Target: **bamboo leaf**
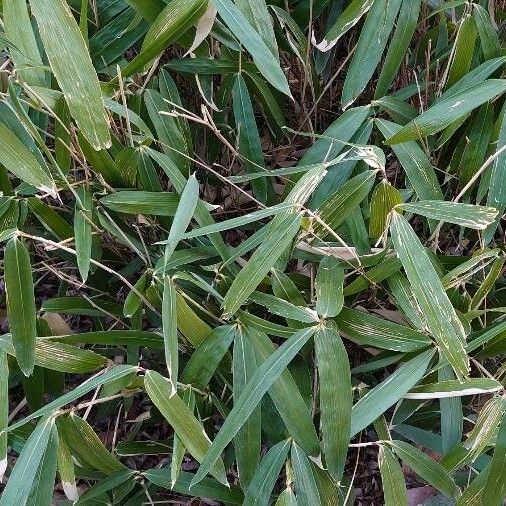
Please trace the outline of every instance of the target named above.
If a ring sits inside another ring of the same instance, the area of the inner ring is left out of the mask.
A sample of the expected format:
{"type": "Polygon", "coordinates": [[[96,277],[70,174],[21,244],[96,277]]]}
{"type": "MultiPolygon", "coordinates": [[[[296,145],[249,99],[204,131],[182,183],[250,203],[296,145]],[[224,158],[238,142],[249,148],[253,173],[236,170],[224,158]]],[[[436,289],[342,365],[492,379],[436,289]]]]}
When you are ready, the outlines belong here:
{"type": "Polygon", "coordinates": [[[489,468],[485,486],[482,493],[482,500],[483,504],[500,504],[506,495],[506,484],[504,478],[506,470],[506,416],[503,416],[499,429],[494,450],[492,461],[489,468]]]}
{"type": "Polygon", "coordinates": [[[286,216],[279,215],[273,220],[269,226],[269,236],[257,249],[248,262],[238,274],[235,278],[225,297],[223,302],[224,318],[229,318],[237,311],[274,265],[278,259],[289,246],[299,229],[301,221],[301,215],[298,213],[286,216]]]}
{"type": "Polygon", "coordinates": [[[315,337],[315,348],[320,386],[320,422],[322,433],[326,466],[333,478],[339,482],[343,476],[348,448],[351,423],[352,401],[350,368],[347,353],[339,335],[334,326],[327,326],[316,332],[315,337]]]}
{"type": "Polygon", "coordinates": [[[84,284],[87,280],[89,272],[92,249],[92,196],[89,189],[82,188],[77,191],[80,202],[76,202],[76,206],[74,216],[74,227],[75,247],[78,267],[84,284]]]}
{"type": "Polygon", "coordinates": [[[291,96],[289,86],[286,78],[276,58],[260,36],[251,25],[246,18],[231,0],[212,0],[217,9],[220,16],[231,31],[245,48],[251,53],[254,62],[260,72],[271,85],[286,95],[291,96]]]}
{"type": "Polygon", "coordinates": [[[108,120],[103,101],[98,78],[91,61],[86,44],[75,20],[65,0],[30,0],[33,15],[36,19],[42,41],[53,72],[62,91],[70,111],[82,133],[91,145],[97,150],[110,147],[111,143],[108,120]]]}
{"type": "Polygon", "coordinates": [[[402,263],[416,299],[424,315],[426,324],[431,334],[438,344],[442,352],[454,370],[459,380],[468,376],[469,366],[468,358],[463,344],[466,337],[461,323],[457,316],[451,303],[442,287],[441,282],[427,254],[413,230],[402,216],[394,212],[391,219],[391,233],[396,251],[402,263]]]}
{"type": "Polygon", "coordinates": [[[314,332],[313,327],[296,333],[281,346],[259,366],[243,390],[232,410],[227,417],[212,445],[201,464],[199,469],[191,483],[197,484],[210,471],[224,449],[237,433],[253,411],[267,391],[279,377],[304,344],[310,339],[314,332]]]}
{"type": "Polygon", "coordinates": [[[243,505],[246,506],[254,506],[268,503],[272,493],[273,489],[278,478],[291,446],[289,439],[278,443],[271,448],[269,450],[262,459],[254,475],[246,492],[243,505]]]}
{"type": "Polygon", "coordinates": [[[381,475],[384,495],[384,502],[385,506],[407,506],[408,502],[408,498],[404,476],[397,459],[388,446],[381,445],[379,448],[378,463],[381,475]]]}
{"type": "Polygon", "coordinates": [[[32,271],[28,250],[23,242],[15,237],[7,243],[5,248],[4,269],[4,275],[7,299],[7,314],[14,347],[18,363],[25,376],[31,376],[35,362],[35,350],[37,334],[36,323],[36,312],[32,271]]]}
{"type": "MultiPolygon", "coordinates": [[[[211,443],[202,426],[187,406],[173,389],[173,387],[165,378],[155,371],[147,371],[145,375],[145,384],[146,390],[151,400],[170,424],[192,456],[202,464],[207,458],[211,443]]],[[[209,471],[220,483],[227,484],[227,481],[223,464],[218,456],[209,467],[209,471]]]]}
{"type": "Polygon", "coordinates": [[[177,320],[177,310],[176,289],[174,281],[168,275],[164,279],[164,285],[162,305],[162,318],[165,358],[166,364],[173,390],[172,394],[176,392],[178,377],[178,343],[177,320]]]}
{"type": "Polygon", "coordinates": [[[396,133],[386,139],[386,143],[392,145],[420,139],[439,132],[460,119],[484,103],[501,95],[506,91],[506,80],[496,79],[488,79],[483,82],[466,89],[447,98],[442,98],[433,106],[402,128],[396,133]]]}
{"type": "Polygon", "coordinates": [[[460,490],[444,467],[432,459],[427,455],[406,442],[400,441],[392,441],[391,445],[393,450],[402,461],[412,469],[423,479],[440,491],[441,493],[450,498],[458,498],[461,494],[460,490]]]}
{"type": "Polygon", "coordinates": [[[340,262],[333,257],[325,257],[320,263],[315,282],[316,290],[316,311],[322,318],[334,317],[338,315],[342,308],[344,303],[343,289],[344,277],[344,270],[340,262]]]}
{"type": "Polygon", "coordinates": [[[490,207],[451,202],[439,201],[422,201],[414,203],[407,203],[398,205],[397,208],[406,211],[454,224],[479,230],[482,230],[494,222],[498,214],[497,209],[490,207]]]}
{"type": "MultiPolygon", "coordinates": [[[[259,462],[261,446],[261,409],[259,403],[250,415],[234,438],[234,445],[240,482],[243,490],[247,490],[254,476],[259,462]]],[[[257,368],[257,364],[254,347],[242,329],[238,328],[235,334],[234,342],[233,361],[233,393],[234,403],[237,403],[246,386],[253,376],[257,368]]]]}
{"type": "Polygon", "coordinates": [[[402,365],[386,379],[368,392],[353,406],[351,422],[351,438],[369,425],[400,399],[415,385],[419,382],[424,375],[428,365],[434,354],[434,350],[427,350],[402,365]]]}

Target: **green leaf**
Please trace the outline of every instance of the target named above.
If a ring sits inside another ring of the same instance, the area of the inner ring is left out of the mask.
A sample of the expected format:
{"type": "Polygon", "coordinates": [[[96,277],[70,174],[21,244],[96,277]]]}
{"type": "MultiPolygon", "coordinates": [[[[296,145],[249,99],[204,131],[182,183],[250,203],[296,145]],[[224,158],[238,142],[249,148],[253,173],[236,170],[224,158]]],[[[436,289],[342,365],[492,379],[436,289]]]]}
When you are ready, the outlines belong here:
{"type": "Polygon", "coordinates": [[[72,413],[68,415],[57,417],[57,423],[58,431],[72,451],[77,454],[80,459],[107,475],[124,470],[125,466],[118,461],[106,448],[91,426],[82,418],[72,413]]]}
{"type": "MultiPolygon", "coordinates": [[[[57,371],[72,373],[84,373],[93,372],[104,367],[107,363],[107,359],[96,353],[90,350],[83,350],[76,347],[61,343],[53,343],[41,338],[37,338],[35,345],[35,353],[34,364],[37,366],[57,371]]],[[[17,352],[13,344],[13,338],[8,334],[0,336],[0,347],[5,353],[17,357],[17,352]]]]}
{"type": "Polygon", "coordinates": [[[447,98],[442,98],[434,105],[415,119],[402,128],[392,136],[388,137],[385,142],[388,144],[393,145],[423,138],[429,135],[439,132],[460,119],[484,103],[493,99],[503,94],[506,90],[506,80],[498,79],[488,79],[483,82],[459,92],[447,98]]]}
{"type": "Polygon", "coordinates": [[[24,81],[29,85],[45,87],[46,83],[45,71],[28,11],[26,0],[13,0],[3,4],[3,18],[5,34],[9,40],[16,41],[16,47],[10,47],[10,53],[16,68],[24,81]]]}
{"type": "Polygon", "coordinates": [[[344,270],[340,262],[334,257],[326,257],[321,260],[315,281],[316,295],[316,312],[323,318],[336,317],[342,309],[344,302],[343,290],[344,276],[344,270]]]}
{"type": "Polygon", "coordinates": [[[473,4],[473,15],[479,35],[482,49],[485,60],[489,60],[500,55],[502,51],[498,34],[493,26],[491,22],[491,17],[481,5],[477,4],[473,4]]]}
{"type": "Polygon", "coordinates": [[[4,275],[7,300],[7,315],[12,336],[12,340],[19,366],[26,377],[32,374],[35,362],[35,349],[37,333],[36,324],[36,312],[32,271],[28,250],[23,242],[14,237],[6,244],[4,256],[4,275]]]}
{"type": "Polygon", "coordinates": [[[434,350],[427,350],[402,365],[393,373],[389,377],[369,391],[353,406],[351,424],[351,437],[352,437],[368,426],[389,408],[405,395],[409,390],[421,380],[425,373],[428,365],[435,352],[434,350]]]}
{"type": "Polygon", "coordinates": [[[504,415],[499,428],[491,464],[489,468],[485,486],[482,495],[482,503],[491,505],[500,504],[506,495],[506,482],[504,478],[506,471],[506,415],[504,415]]]}
{"type": "MultiPolygon", "coordinates": [[[[208,455],[211,443],[202,426],[187,406],[180,398],[171,385],[165,378],[155,371],[147,371],[144,378],[145,386],[147,393],[152,401],[173,428],[175,432],[193,457],[202,464],[205,460],[205,456],[208,455]]],[[[220,483],[227,484],[226,474],[223,464],[218,455],[216,459],[210,465],[208,470],[220,483]]]]}
{"type": "Polygon", "coordinates": [[[293,239],[299,230],[302,217],[299,213],[286,216],[279,215],[268,225],[269,229],[269,234],[267,238],[256,250],[248,262],[241,270],[235,278],[224,299],[223,303],[224,319],[230,318],[241,306],[260,283],[274,265],[278,259],[290,245],[293,239]]]}
{"type": "Polygon", "coordinates": [[[174,42],[186,33],[198,20],[206,10],[207,0],[175,0],[166,6],[160,13],[151,25],[143,42],[140,53],[128,63],[122,71],[123,77],[128,77],[140,70],[147,65],[165,50],[170,44],[174,42]]]}
{"type": "MultiPolygon", "coordinates": [[[[443,200],[443,194],[431,162],[423,150],[418,143],[413,141],[400,144],[395,144],[391,147],[399,160],[415,192],[420,200],[443,200]]],[[[377,119],[376,124],[385,138],[390,137],[400,131],[402,127],[396,124],[382,119],[377,119]]]]}
{"type": "Polygon", "coordinates": [[[461,494],[460,490],[446,469],[427,455],[406,442],[400,441],[391,441],[392,449],[402,461],[424,480],[449,498],[458,498],[461,494]]]}
{"type": "Polygon", "coordinates": [[[443,288],[438,276],[428,256],[419,239],[407,221],[400,214],[393,212],[391,220],[391,234],[395,249],[402,263],[416,299],[424,315],[426,324],[432,336],[436,341],[443,354],[454,370],[459,380],[468,376],[469,370],[469,361],[464,346],[466,336],[461,323],[443,288]]]}
{"type": "Polygon", "coordinates": [[[76,485],[75,470],[74,464],[70,450],[65,440],[60,437],[58,443],[58,450],[57,457],[58,471],[60,478],[62,487],[66,497],[71,501],[76,502],[79,498],[78,490],[76,485]]]}
{"type": "Polygon", "coordinates": [[[137,367],[126,365],[116,367],[90,379],[82,383],[78,386],[64,395],[47,404],[43,407],[10,426],[8,430],[12,431],[34,419],[51,413],[65,405],[71,403],[99,386],[122,378],[132,373],[137,371],[137,367]]]}
{"type": "Polygon", "coordinates": [[[193,216],[199,200],[199,184],[194,173],[187,180],[184,190],[181,194],[179,203],[170,229],[164,254],[164,264],[166,265],[177,246],[178,242],[175,238],[182,235],[186,230],[193,216]]]}
{"type": "Polygon", "coordinates": [[[9,368],[7,356],[3,351],[0,354],[0,479],[3,480],[3,477],[7,468],[8,460],[7,449],[8,451],[8,435],[6,431],[8,425],[9,407],[9,368]]]}
{"type": "Polygon", "coordinates": [[[316,46],[320,51],[325,52],[331,50],[336,45],[340,38],[358,23],[363,15],[370,9],[374,2],[374,0],[352,0],[348,7],[344,10],[330,29],[329,29],[321,43],[316,46]]]}
{"type": "Polygon", "coordinates": [[[55,184],[49,172],[19,138],[7,125],[0,121],[0,163],[21,180],[37,188],[42,192],[47,192],[53,195],[57,194],[55,184]]]}
{"type": "Polygon", "coordinates": [[[278,59],[278,49],[272,22],[267,5],[265,0],[235,0],[235,4],[237,7],[244,15],[251,25],[261,37],[262,39],[269,48],[274,56],[278,59]]]}
{"type": "MultiPolygon", "coordinates": [[[[307,453],[312,456],[317,457],[320,452],[320,448],[315,428],[307,405],[292,375],[289,370],[285,370],[268,390],[269,394],[289,433],[296,443],[307,453]]],[[[264,363],[272,358],[277,351],[269,338],[261,331],[256,331],[248,325],[247,330],[248,336],[255,348],[258,363],[264,363]]],[[[304,331],[299,331],[297,334],[293,333],[293,337],[304,331]]]]}
{"type": "Polygon", "coordinates": [[[68,105],[70,111],[83,135],[96,150],[110,147],[111,143],[108,120],[105,110],[98,78],[91,61],[86,44],[75,20],[65,0],[30,0],[33,15],[36,19],[41,37],[51,68],[68,105]]]}
{"type": "Polygon", "coordinates": [[[408,506],[408,499],[406,485],[403,473],[397,459],[387,446],[379,445],[378,465],[380,470],[384,496],[384,502],[385,506],[408,506]]]}
{"type": "Polygon", "coordinates": [[[118,212],[132,214],[148,214],[160,216],[174,216],[177,211],[178,205],[180,200],[176,194],[171,192],[157,192],[135,191],[121,191],[107,195],[100,199],[100,203],[108,208],[118,212]]]}
{"type": "MultiPolygon", "coordinates": [[[[247,173],[256,173],[266,171],[261,142],[256,123],[253,108],[245,80],[239,72],[235,79],[234,86],[232,91],[234,116],[238,135],[238,142],[239,152],[242,158],[244,164],[244,168],[247,173]]],[[[268,185],[271,183],[266,179],[254,179],[251,184],[255,197],[261,202],[265,204],[267,200],[268,185]]]]}
{"type": "Polygon", "coordinates": [[[343,88],[341,100],[342,108],[346,109],[355,101],[365,88],[380,61],[389,36],[393,28],[402,0],[375,0],[368,14],[361,32],[350,66],[348,70],[343,88]]]}
{"type": "Polygon", "coordinates": [[[268,450],[268,451],[262,459],[255,474],[252,479],[248,488],[247,488],[243,504],[245,506],[252,506],[268,504],[274,487],[287,457],[291,446],[290,440],[286,440],[278,443],[268,450]]]}
{"type": "Polygon", "coordinates": [[[302,504],[312,505],[321,504],[325,504],[320,496],[316,480],[309,460],[303,451],[295,444],[293,444],[291,450],[291,461],[293,468],[295,489],[298,501],[302,504]]]}
{"type": "Polygon", "coordinates": [[[85,283],[89,273],[92,248],[92,196],[90,190],[83,187],[77,190],[80,202],[76,201],[74,216],[74,227],[75,247],[78,267],[84,284],[85,283]]]}
{"type": "Polygon", "coordinates": [[[321,427],[326,466],[329,472],[338,483],[343,475],[347,455],[351,423],[352,401],[352,391],[350,367],[347,353],[340,337],[334,326],[327,326],[317,331],[315,335],[315,350],[320,388],[320,423],[321,427]]]}
{"type": "Polygon", "coordinates": [[[469,378],[462,381],[454,380],[443,380],[436,383],[425,384],[414,388],[404,396],[405,398],[412,399],[428,399],[454,397],[459,397],[469,395],[485,394],[500,391],[503,387],[498,381],[486,378],[469,378]]]}
{"type": "Polygon", "coordinates": [[[0,499],[0,506],[25,505],[34,504],[29,501],[30,492],[32,487],[35,483],[37,478],[39,466],[43,459],[55,426],[55,420],[53,416],[48,418],[42,419],[26,441],[13,469],[0,499]]]}
{"type": "Polygon", "coordinates": [[[170,276],[165,276],[164,283],[162,306],[162,316],[165,360],[171,384],[173,389],[172,394],[176,392],[178,377],[178,350],[177,312],[176,285],[170,276]]]}
{"type": "Polygon", "coordinates": [[[209,472],[225,448],[238,432],[259,403],[263,396],[280,376],[298,352],[314,333],[313,327],[299,331],[295,334],[282,345],[259,366],[243,390],[223,424],[192,482],[196,484],[209,472]]]}
{"type": "Polygon", "coordinates": [[[220,16],[231,31],[245,48],[249,51],[253,58],[253,60],[259,71],[272,86],[286,95],[291,96],[289,85],[282,69],[278,61],[261,37],[231,0],[212,0],[220,16]]]}
{"type": "MultiPolygon", "coordinates": [[[[250,415],[234,438],[234,446],[240,482],[243,490],[247,490],[258,466],[260,456],[261,444],[261,408],[259,403],[250,415]]],[[[238,328],[235,334],[234,342],[233,361],[233,395],[234,403],[237,403],[246,386],[253,376],[257,368],[257,363],[255,355],[255,349],[249,338],[244,333],[244,329],[238,328]]]]}
{"type": "Polygon", "coordinates": [[[190,485],[194,474],[185,472],[181,472],[176,483],[172,484],[170,480],[170,472],[165,468],[160,469],[151,469],[142,473],[150,482],[161,487],[183,494],[193,497],[200,497],[210,499],[227,504],[242,505],[243,496],[240,488],[235,486],[226,486],[211,478],[206,477],[196,485],[190,485]]]}
{"type": "Polygon", "coordinates": [[[473,58],[474,48],[477,36],[477,30],[474,18],[470,15],[465,15],[462,19],[459,26],[453,48],[452,47],[453,55],[449,70],[446,86],[451,86],[462,78],[468,74],[473,58]]]}
{"type": "Polygon", "coordinates": [[[323,226],[321,222],[325,223],[329,227],[334,230],[343,223],[352,210],[359,206],[360,202],[368,195],[374,183],[376,175],[376,171],[372,171],[366,170],[348,181],[343,185],[320,206],[318,210],[319,221],[315,222],[313,227],[316,234],[328,235],[328,229],[323,226]]]}
{"type": "Polygon", "coordinates": [[[490,207],[452,202],[438,201],[421,201],[419,202],[402,204],[397,206],[398,209],[454,224],[478,230],[482,230],[494,222],[498,214],[497,209],[490,207]]]}
{"type": "Polygon", "coordinates": [[[369,235],[372,239],[377,240],[384,234],[387,224],[388,215],[395,206],[403,202],[400,192],[385,179],[383,179],[379,185],[377,185],[371,197],[370,210],[369,231],[369,235]]]}
{"type": "Polygon", "coordinates": [[[379,318],[368,313],[344,307],[335,320],[341,332],[347,336],[353,341],[362,346],[372,346],[377,348],[403,352],[409,352],[419,350],[427,347],[431,345],[431,339],[422,333],[403,325],[379,318]]]}
{"type": "Polygon", "coordinates": [[[191,385],[196,388],[203,389],[207,387],[219,365],[225,356],[234,338],[236,331],[234,326],[228,325],[214,328],[198,347],[187,362],[180,379],[181,383],[191,385]]]}
{"type": "Polygon", "coordinates": [[[413,35],[416,29],[421,5],[421,0],[403,0],[396,23],[396,27],[379,77],[375,92],[375,98],[385,96],[396,75],[400,67],[412,40],[413,35]]]}
{"type": "Polygon", "coordinates": [[[318,317],[312,309],[297,306],[291,303],[272,295],[259,292],[253,292],[249,297],[250,301],[261,305],[269,309],[270,312],[286,318],[306,323],[315,323],[319,321],[318,317]]]}

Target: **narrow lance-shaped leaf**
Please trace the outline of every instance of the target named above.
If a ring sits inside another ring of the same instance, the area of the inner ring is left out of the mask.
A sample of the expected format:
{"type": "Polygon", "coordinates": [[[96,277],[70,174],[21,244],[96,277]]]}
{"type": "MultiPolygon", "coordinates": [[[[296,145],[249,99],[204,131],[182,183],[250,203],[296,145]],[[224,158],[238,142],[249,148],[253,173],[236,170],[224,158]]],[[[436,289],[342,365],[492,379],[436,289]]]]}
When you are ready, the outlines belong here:
{"type": "MultiPolygon", "coordinates": [[[[293,440],[310,456],[318,458],[320,451],[320,446],[310,411],[290,371],[285,369],[268,390],[269,395],[272,400],[286,427],[293,440]]],[[[255,348],[258,363],[263,363],[271,359],[272,355],[276,353],[276,349],[268,336],[264,332],[269,329],[256,330],[250,327],[248,322],[247,331],[248,336],[255,348]]],[[[244,315],[240,314],[243,320],[244,315]]]]}
{"type": "Polygon", "coordinates": [[[4,255],[4,271],[7,300],[7,314],[14,347],[18,363],[25,376],[29,376],[33,371],[35,360],[35,344],[37,335],[36,322],[36,312],[32,271],[28,250],[23,242],[16,238],[12,238],[7,244],[4,255]]]}
{"type": "Polygon", "coordinates": [[[75,246],[78,266],[83,282],[86,282],[89,273],[92,247],[92,196],[89,189],[83,187],[77,190],[80,201],[76,201],[74,216],[74,226],[75,246]]]}
{"type": "Polygon", "coordinates": [[[363,396],[353,407],[352,411],[351,438],[369,425],[400,399],[415,385],[421,380],[434,353],[434,350],[427,350],[402,365],[386,379],[363,396]]]}
{"type": "Polygon", "coordinates": [[[285,440],[273,446],[265,455],[259,465],[246,492],[244,500],[243,506],[256,506],[268,503],[273,489],[289,452],[291,444],[290,440],[285,440]]]}
{"type": "Polygon", "coordinates": [[[308,505],[325,504],[320,496],[317,483],[309,459],[299,446],[293,443],[291,450],[291,461],[293,468],[295,489],[298,500],[301,504],[308,505]]]}
{"type": "MultiPolygon", "coordinates": [[[[252,479],[258,466],[261,447],[261,408],[259,403],[234,438],[234,445],[240,482],[243,489],[246,490],[252,479]]],[[[233,396],[235,404],[258,367],[255,355],[255,350],[250,340],[242,328],[238,328],[235,334],[234,342],[233,363],[233,396]]]]}
{"type": "Polygon", "coordinates": [[[352,403],[351,376],[347,353],[335,326],[326,326],[317,331],[315,335],[315,348],[320,388],[320,421],[323,439],[323,448],[325,456],[326,467],[335,480],[340,481],[343,475],[349,441],[351,422],[352,403]]]}
{"type": "Polygon", "coordinates": [[[375,0],[368,14],[360,35],[358,43],[345,79],[341,101],[344,110],[355,101],[365,88],[381,58],[389,36],[393,28],[397,14],[401,5],[401,0],[375,0]]]}
{"type": "Polygon", "coordinates": [[[504,478],[506,474],[506,415],[504,415],[500,425],[496,440],[492,461],[489,469],[485,487],[482,494],[482,504],[488,504],[493,505],[501,503],[506,495],[506,481],[504,478]]]}
{"type": "Polygon", "coordinates": [[[264,362],[258,367],[239,397],[221,428],[192,482],[194,485],[202,480],[218,459],[224,449],[237,433],[261,400],[263,396],[271,386],[279,377],[304,344],[310,339],[314,332],[313,327],[302,330],[295,334],[281,346],[264,362]]]}
{"type": "Polygon", "coordinates": [[[96,150],[109,147],[111,143],[108,119],[104,106],[99,81],[91,60],[86,44],[67,3],[63,0],[30,0],[32,12],[37,21],[41,38],[52,70],[68,105],[70,111],[83,135],[96,150]]]}
{"type": "Polygon", "coordinates": [[[162,305],[162,319],[163,327],[164,347],[166,364],[173,390],[172,394],[176,391],[178,375],[178,343],[177,320],[177,310],[176,287],[172,278],[165,276],[164,281],[164,285],[162,305]]]}
{"type": "Polygon", "coordinates": [[[49,417],[41,420],[24,445],[21,453],[18,458],[0,499],[0,506],[11,506],[14,504],[22,506],[29,505],[29,497],[32,486],[36,479],[39,465],[42,460],[53,430],[55,421],[53,417],[49,417]]]}
{"type": "Polygon", "coordinates": [[[315,46],[321,51],[324,52],[330,51],[337,43],[342,36],[360,21],[361,17],[370,9],[374,1],[375,0],[353,0],[337,19],[335,23],[326,34],[323,40],[315,46]]]}
{"type": "Polygon", "coordinates": [[[440,100],[425,112],[402,128],[395,134],[387,139],[386,143],[392,145],[410,141],[425,137],[439,132],[456,121],[460,119],[484,103],[502,94],[506,91],[506,80],[498,79],[489,79],[444,99],[440,100]]]}
{"type": "Polygon", "coordinates": [[[408,506],[408,499],[405,480],[401,467],[397,459],[388,446],[380,445],[378,457],[378,463],[381,475],[384,497],[384,502],[385,506],[408,506]]]}
{"type": "Polygon", "coordinates": [[[47,169],[43,167],[37,158],[33,154],[7,125],[0,121],[0,163],[7,168],[10,172],[23,181],[35,187],[42,192],[47,192],[53,195],[56,195],[56,188],[53,180],[47,169]]]}
{"type": "Polygon", "coordinates": [[[78,501],[79,497],[75,477],[74,464],[70,450],[67,444],[63,438],[59,438],[58,449],[58,470],[63,490],[67,499],[74,502],[78,501]]]}
{"type": "MultiPolygon", "coordinates": [[[[241,74],[237,74],[232,92],[233,100],[233,108],[238,137],[239,152],[243,159],[244,167],[247,173],[256,173],[266,171],[262,150],[261,142],[256,123],[253,108],[247,87],[244,79],[241,74]]],[[[267,195],[268,187],[271,183],[266,179],[256,179],[250,182],[255,196],[259,201],[265,204],[267,201],[267,195]]]]}
{"type": "Polygon", "coordinates": [[[16,41],[16,48],[11,47],[10,52],[17,70],[24,81],[31,86],[46,86],[45,72],[35,36],[28,11],[26,0],[14,0],[3,3],[3,16],[5,35],[12,41],[16,41]]]}
{"type": "Polygon", "coordinates": [[[51,402],[17,422],[11,425],[8,429],[11,431],[21,426],[38,417],[44,416],[81,397],[99,386],[119,379],[138,370],[133,366],[118,366],[97,376],[86,381],[77,387],[60,397],[51,402]]]}
{"type": "Polygon", "coordinates": [[[376,186],[371,198],[370,208],[369,235],[372,239],[377,240],[384,234],[387,223],[388,215],[395,206],[402,203],[402,197],[399,191],[394,187],[385,179],[383,179],[380,184],[376,186]]]}
{"type": "Polygon", "coordinates": [[[391,233],[395,249],[402,263],[416,299],[424,315],[427,327],[441,349],[443,354],[454,370],[458,379],[464,379],[469,373],[469,361],[464,347],[464,343],[466,338],[464,330],[429,258],[419,239],[407,221],[399,214],[394,212],[391,217],[391,233]]]}
{"type": "Polygon", "coordinates": [[[251,53],[254,62],[260,72],[271,85],[286,95],[291,96],[289,86],[284,73],[280,66],[279,62],[257,32],[253,28],[246,18],[231,0],[212,0],[216,7],[220,16],[232,32],[246,49],[251,53]]]}
{"type": "Polygon", "coordinates": [[[7,467],[8,460],[7,459],[8,439],[8,435],[6,431],[8,425],[9,405],[9,390],[8,386],[9,374],[7,355],[2,351],[0,354],[0,481],[2,480],[7,467]]]}
{"type": "Polygon", "coordinates": [[[181,195],[178,207],[174,217],[168,238],[168,242],[164,254],[164,263],[166,264],[175,250],[178,243],[175,238],[182,235],[186,230],[193,216],[199,200],[199,184],[194,173],[189,178],[181,195]]]}
{"type": "Polygon", "coordinates": [[[269,234],[267,238],[256,250],[246,265],[236,276],[223,301],[224,318],[230,318],[239,308],[242,304],[263,279],[274,265],[278,259],[289,246],[299,229],[302,217],[299,213],[287,216],[279,215],[268,225],[269,229],[269,234]]]}
{"type": "Polygon", "coordinates": [[[207,0],[177,0],[169,3],[160,13],[151,25],[143,42],[140,53],[126,65],[122,72],[123,77],[128,77],[140,70],[147,65],[165,50],[169,45],[187,32],[198,20],[206,10],[207,0]]]}
{"type": "Polygon", "coordinates": [[[411,468],[417,474],[431,485],[440,491],[441,493],[450,498],[456,498],[460,496],[460,490],[446,469],[440,464],[421,451],[409,444],[403,441],[392,441],[391,445],[393,450],[403,462],[411,468]]]}
{"type": "Polygon", "coordinates": [[[436,383],[429,383],[414,388],[404,396],[405,398],[412,399],[424,399],[447,398],[492,393],[502,390],[502,384],[493,379],[485,378],[468,378],[462,381],[447,379],[442,379],[436,383]]]}
{"type": "MultiPolygon", "coordinates": [[[[147,371],[145,377],[145,384],[146,390],[151,400],[170,424],[192,456],[200,462],[204,462],[204,457],[208,455],[211,443],[202,426],[188,407],[172,389],[171,385],[165,378],[155,371],[147,371]]],[[[225,472],[222,461],[218,460],[219,454],[208,470],[220,483],[227,484],[225,472]]]]}
{"type": "Polygon", "coordinates": [[[420,202],[401,204],[396,208],[413,213],[422,215],[426,217],[444,221],[473,229],[482,230],[494,222],[498,214],[498,210],[494,208],[489,207],[452,202],[438,201],[420,201],[420,202]]]}
{"type": "Polygon", "coordinates": [[[322,318],[331,318],[337,316],[343,307],[344,301],[343,291],[344,275],[344,269],[339,261],[334,257],[324,257],[320,263],[315,282],[316,292],[316,311],[322,318]]]}
{"type": "Polygon", "coordinates": [[[399,13],[395,29],[377,84],[375,94],[375,99],[384,96],[387,92],[399,69],[408,49],[417,25],[421,4],[421,0],[403,0],[399,13]]]}
{"type": "Polygon", "coordinates": [[[181,375],[180,383],[189,384],[200,389],[205,389],[215,373],[220,363],[225,356],[234,338],[236,332],[234,326],[227,325],[214,328],[205,338],[195,351],[188,361],[181,375]]]}

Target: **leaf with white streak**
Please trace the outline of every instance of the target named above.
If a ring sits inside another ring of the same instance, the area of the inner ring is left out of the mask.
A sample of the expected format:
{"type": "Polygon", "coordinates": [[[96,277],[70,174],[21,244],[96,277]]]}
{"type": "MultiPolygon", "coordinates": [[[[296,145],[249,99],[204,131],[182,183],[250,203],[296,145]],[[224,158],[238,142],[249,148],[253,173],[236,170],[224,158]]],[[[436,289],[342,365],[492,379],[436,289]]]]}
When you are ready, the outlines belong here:
{"type": "Polygon", "coordinates": [[[482,230],[494,222],[498,214],[498,210],[492,207],[451,202],[441,201],[420,201],[420,202],[400,204],[396,208],[409,212],[435,219],[478,230],[482,230]]]}
{"type": "Polygon", "coordinates": [[[393,212],[390,227],[393,243],[398,256],[402,263],[416,299],[425,317],[426,324],[430,332],[440,347],[443,354],[454,370],[459,380],[468,376],[469,370],[469,362],[464,345],[466,337],[463,327],[454,309],[428,256],[419,239],[407,221],[399,213],[393,212]]]}
{"type": "Polygon", "coordinates": [[[411,399],[432,399],[439,398],[460,397],[469,395],[490,394],[501,390],[503,385],[494,379],[482,378],[468,378],[463,381],[453,380],[439,381],[438,383],[426,384],[416,387],[406,394],[404,398],[411,399]]]}

